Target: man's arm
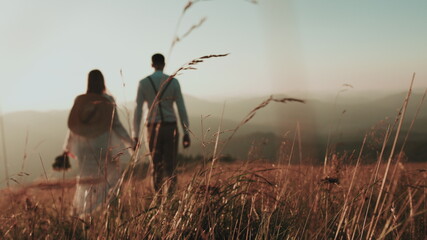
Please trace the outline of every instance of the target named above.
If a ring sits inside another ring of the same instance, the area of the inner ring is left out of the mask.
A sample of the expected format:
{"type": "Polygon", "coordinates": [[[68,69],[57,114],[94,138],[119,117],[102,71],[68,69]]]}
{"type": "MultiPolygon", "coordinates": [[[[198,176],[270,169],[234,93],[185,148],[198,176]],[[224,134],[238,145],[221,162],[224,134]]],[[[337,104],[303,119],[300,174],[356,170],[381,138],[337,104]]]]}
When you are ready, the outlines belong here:
{"type": "Polygon", "coordinates": [[[142,88],[142,84],[140,81],[138,88],[136,102],[136,106],[134,116],[134,138],[138,138],[140,133],[140,129],[141,121],[143,113],[143,108],[144,98],[142,88]]]}
{"type": "Polygon", "coordinates": [[[184,101],[180,87],[178,80],[174,79],[176,80],[176,103],[178,111],[183,130],[184,130],[184,134],[188,134],[189,122],[189,121],[185,105],[184,101]]]}
{"type": "Polygon", "coordinates": [[[184,101],[180,87],[178,80],[174,79],[176,80],[176,103],[180,119],[184,133],[183,142],[183,147],[186,148],[190,146],[190,140],[188,128],[189,128],[189,121],[184,101]]]}

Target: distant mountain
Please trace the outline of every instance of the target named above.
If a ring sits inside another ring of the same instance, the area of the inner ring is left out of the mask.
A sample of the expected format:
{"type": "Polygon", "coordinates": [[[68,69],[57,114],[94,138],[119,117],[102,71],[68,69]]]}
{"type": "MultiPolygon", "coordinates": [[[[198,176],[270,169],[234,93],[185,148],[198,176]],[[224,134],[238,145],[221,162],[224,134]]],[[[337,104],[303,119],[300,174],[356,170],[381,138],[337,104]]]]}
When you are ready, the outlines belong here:
{"type": "MultiPolygon", "coordinates": [[[[253,157],[272,159],[288,159],[292,144],[294,147],[292,162],[300,160],[298,155],[302,152],[304,158],[321,158],[327,144],[328,135],[331,145],[347,146],[348,149],[355,148],[362,142],[365,133],[370,132],[379,136],[383,134],[388,124],[392,124],[407,94],[401,93],[379,98],[367,98],[347,97],[344,93],[335,97],[331,97],[329,101],[316,99],[306,99],[306,104],[296,103],[282,103],[272,102],[267,106],[258,110],[255,115],[250,121],[239,128],[235,136],[227,143],[222,153],[229,154],[241,159],[247,159],[253,157]],[[299,140],[303,149],[297,149],[299,140]],[[280,153],[279,149],[285,150],[287,154],[280,153]]],[[[45,112],[18,112],[6,114],[4,118],[7,157],[9,173],[18,181],[44,177],[45,170],[50,178],[55,175],[51,170],[51,164],[55,156],[61,153],[67,127],[66,123],[69,110],[45,112]],[[21,177],[17,175],[21,170],[32,174],[27,177],[21,177]]],[[[190,117],[191,129],[193,133],[191,149],[183,151],[183,154],[211,153],[219,126],[221,131],[220,146],[251,110],[260,105],[269,96],[244,99],[236,99],[223,102],[212,102],[189,96],[184,96],[190,117]]],[[[427,109],[424,104],[421,108],[410,135],[407,148],[411,149],[410,160],[425,161],[427,138],[427,109]]],[[[422,94],[412,94],[401,133],[405,136],[422,98],[422,94]]],[[[132,121],[133,103],[119,105],[120,119],[127,128],[132,121]]],[[[0,156],[2,164],[0,164],[0,178],[4,180],[3,156],[0,156]]],[[[286,97],[278,94],[276,98],[286,97]]],[[[0,185],[5,182],[0,179],[0,185]]]]}

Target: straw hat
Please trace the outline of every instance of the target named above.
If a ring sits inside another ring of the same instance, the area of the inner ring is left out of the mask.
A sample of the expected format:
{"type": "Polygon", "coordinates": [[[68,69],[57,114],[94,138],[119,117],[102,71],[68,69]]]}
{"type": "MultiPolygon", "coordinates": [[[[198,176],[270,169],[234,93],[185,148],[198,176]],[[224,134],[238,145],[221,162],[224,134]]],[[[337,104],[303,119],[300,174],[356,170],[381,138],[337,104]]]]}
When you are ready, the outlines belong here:
{"type": "Polygon", "coordinates": [[[75,100],[74,104],[71,110],[68,121],[68,126],[71,131],[72,132],[78,135],[91,138],[96,137],[108,131],[111,125],[113,117],[114,104],[105,97],[101,95],[92,93],[87,94],[79,95],[75,100]]]}

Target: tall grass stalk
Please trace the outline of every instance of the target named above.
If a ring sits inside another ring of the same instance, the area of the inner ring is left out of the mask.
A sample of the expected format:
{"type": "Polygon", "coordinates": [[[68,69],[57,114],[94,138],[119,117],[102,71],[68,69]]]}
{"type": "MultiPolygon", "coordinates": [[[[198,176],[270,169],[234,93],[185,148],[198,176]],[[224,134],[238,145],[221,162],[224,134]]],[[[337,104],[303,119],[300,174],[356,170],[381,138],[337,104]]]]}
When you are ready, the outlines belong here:
{"type": "MultiPolygon", "coordinates": [[[[133,128],[131,122],[130,111],[126,105],[123,105],[123,108],[125,112],[129,131],[132,132],[133,128]]],[[[125,92],[126,83],[124,78],[123,71],[124,70],[120,69],[120,75],[122,82],[122,86],[124,102],[126,103],[127,102],[127,98],[125,92]]]]}
{"type": "MultiPolygon", "coordinates": [[[[225,103],[224,103],[222,111],[220,123],[218,127],[218,130],[216,134],[216,138],[214,148],[211,165],[210,168],[208,176],[207,174],[206,185],[206,190],[204,194],[204,202],[201,213],[202,212],[203,214],[205,211],[206,203],[209,196],[209,189],[211,181],[214,165],[218,158],[217,152],[219,143],[220,135],[222,127],[222,123],[224,115],[225,107],[225,103]]],[[[199,237],[201,229],[197,227],[197,231],[195,236],[196,240],[199,237]]],[[[201,215],[198,222],[197,226],[200,226],[203,218],[203,216],[201,215]]]]}
{"type": "Polygon", "coordinates": [[[169,60],[175,45],[184,38],[188,36],[193,30],[199,27],[206,21],[205,17],[201,19],[201,21],[197,24],[192,26],[182,37],[178,37],[178,32],[181,25],[182,19],[183,19],[186,12],[196,3],[202,1],[207,1],[205,0],[189,0],[184,7],[177,21],[172,41],[168,52],[167,58],[169,60]]]}
{"type": "MultiPolygon", "coordinates": [[[[370,192],[369,197],[368,203],[367,204],[363,223],[361,229],[365,229],[368,219],[369,210],[371,206],[371,202],[373,201],[374,193],[374,188],[378,181],[378,177],[380,168],[382,161],[383,156],[385,152],[386,146],[392,130],[390,125],[388,125],[385,134],[383,141],[382,147],[375,166],[374,173],[371,177],[369,184],[370,183],[368,190],[370,192]]],[[[362,239],[364,234],[364,230],[362,232],[359,239],[362,239]]],[[[369,225],[370,228],[373,225],[369,225]]],[[[370,230],[369,228],[368,233],[370,230]]]]}
{"type": "Polygon", "coordinates": [[[8,164],[7,157],[6,140],[4,128],[4,117],[3,113],[0,107],[0,127],[2,144],[3,152],[4,169],[5,173],[5,179],[7,187],[8,189],[10,186],[9,179],[8,164]]]}
{"type": "Polygon", "coordinates": [[[305,100],[294,98],[282,98],[278,99],[271,96],[262,102],[256,107],[249,112],[234,129],[231,130],[231,134],[230,135],[225,141],[222,147],[219,152],[222,153],[225,148],[229,142],[234,136],[239,129],[244,125],[253,119],[258,111],[263,108],[264,108],[273,102],[282,103],[292,102],[305,103],[305,100]]]}
{"type": "MultiPolygon", "coordinates": [[[[406,110],[412,90],[413,83],[415,79],[415,73],[413,73],[412,79],[410,85],[407,95],[405,99],[401,110],[398,115],[399,117],[399,123],[396,132],[394,140],[388,160],[387,165],[382,181],[381,186],[377,200],[374,210],[374,215],[375,215],[382,210],[384,204],[379,205],[382,199],[381,198],[383,194],[388,173],[397,143],[397,142],[402,125],[406,110]],[[378,210],[379,206],[380,208],[378,212],[378,210]]],[[[378,222],[378,218],[373,218],[371,224],[370,228],[368,231],[368,238],[372,238],[373,234],[374,231],[378,222]]]]}
{"type": "MultiPolygon", "coordinates": [[[[324,160],[324,167],[323,171],[325,175],[329,156],[331,151],[330,146],[332,139],[332,119],[329,125],[329,128],[326,146],[326,150],[324,160]]],[[[353,88],[353,86],[349,84],[343,84],[342,86],[343,88],[337,92],[337,93],[335,96],[333,108],[334,112],[335,113],[337,106],[338,98],[340,95],[342,93],[348,90],[349,88],[353,88]]],[[[340,118],[338,118],[337,121],[338,123],[334,124],[337,126],[337,129],[340,121],[340,118]]]]}
{"type": "Polygon", "coordinates": [[[334,240],[337,239],[339,232],[340,234],[342,223],[343,225],[344,220],[346,217],[346,215],[350,206],[348,206],[349,199],[351,195],[350,194],[352,190],[356,175],[364,148],[366,143],[367,135],[365,135],[361,148],[359,152],[359,156],[358,156],[356,164],[353,171],[353,175],[351,179],[350,185],[348,188],[347,193],[345,196],[344,203],[341,212],[342,212],[335,235],[334,240]]]}
{"type": "Polygon", "coordinates": [[[297,130],[298,142],[299,158],[299,163],[301,166],[303,157],[302,150],[303,152],[302,147],[302,143],[301,130],[300,123],[301,122],[297,121],[297,130]]]}
{"type": "MultiPolygon", "coordinates": [[[[39,159],[41,163],[44,175],[46,182],[50,181],[49,180],[46,170],[44,165],[42,156],[39,153],[39,159]]],[[[55,203],[55,198],[52,191],[49,189],[50,194],[52,199],[53,204],[53,208],[58,212],[58,210],[55,203]]]]}
{"type": "Polygon", "coordinates": [[[415,113],[413,117],[411,122],[404,140],[399,153],[399,161],[402,157],[403,151],[405,147],[410,134],[416,120],[420,112],[421,108],[421,107],[424,103],[425,99],[427,95],[427,87],[418,105],[415,113]]]}

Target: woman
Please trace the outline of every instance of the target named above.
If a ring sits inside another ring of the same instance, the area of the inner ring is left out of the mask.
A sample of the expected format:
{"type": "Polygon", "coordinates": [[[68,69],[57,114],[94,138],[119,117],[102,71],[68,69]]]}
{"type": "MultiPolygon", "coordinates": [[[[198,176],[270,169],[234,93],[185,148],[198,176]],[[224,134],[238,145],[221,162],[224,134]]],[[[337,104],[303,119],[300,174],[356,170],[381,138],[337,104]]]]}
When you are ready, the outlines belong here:
{"type": "Polygon", "coordinates": [[[116,184],[120,177],[120,159],[126,152],[132,148],[133,144],[132,140],[120,121],[117,114],[115,102],[113,97],[106,94],[106,89],[102,73],[98,70],[92,70],[88,76],[88,82],[86,94],[81,95],[76,98],[72,109],[69,116],[68,123],[69,130],[64,147],[65,154],[78,159],[78,173],[76,190],[73,202],[75,213],[79,215],[90,213],[103,203],[108,202],[109,192],[116,184]]]}

